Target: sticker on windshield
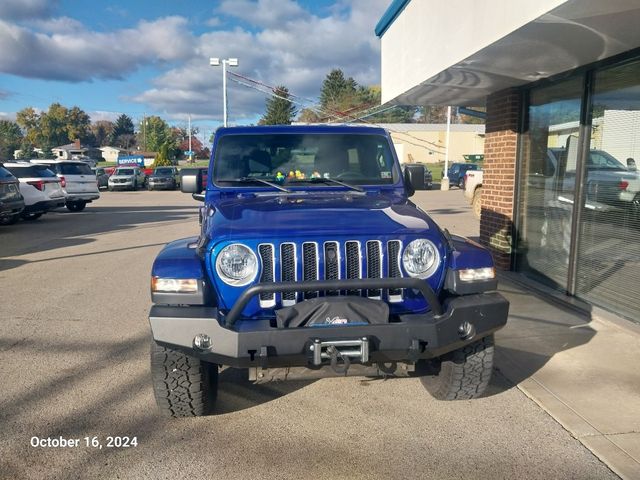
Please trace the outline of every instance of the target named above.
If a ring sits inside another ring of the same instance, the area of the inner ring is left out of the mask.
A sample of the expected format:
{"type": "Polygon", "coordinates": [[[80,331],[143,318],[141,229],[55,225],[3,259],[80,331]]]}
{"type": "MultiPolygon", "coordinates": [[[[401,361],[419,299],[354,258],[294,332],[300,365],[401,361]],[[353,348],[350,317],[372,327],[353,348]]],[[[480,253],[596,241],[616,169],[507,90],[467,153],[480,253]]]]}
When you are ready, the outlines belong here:
{"type": "Polygon", "coordinates": [[[380,174],[381,178],[386,179],[392,178],[392,173],[389,171],[381,171],[380,174]]]}

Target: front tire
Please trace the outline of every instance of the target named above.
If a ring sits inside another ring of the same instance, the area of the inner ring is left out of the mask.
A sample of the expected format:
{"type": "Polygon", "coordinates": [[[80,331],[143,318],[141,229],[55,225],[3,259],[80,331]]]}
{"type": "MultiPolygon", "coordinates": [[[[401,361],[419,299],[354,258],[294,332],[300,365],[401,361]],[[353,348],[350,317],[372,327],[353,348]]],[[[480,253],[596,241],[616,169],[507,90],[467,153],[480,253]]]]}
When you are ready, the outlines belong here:
{"type": "Polygon", "coordinates": [[[424,375],[420,380],[427,391],[435,398],[439,400],[464,400],[476,398],[482,395],[488,386],[492,372],[494,352],[494,344],[493,335],[490,335],[439,358],[427,361],[427,368],[432,375],[424,375]]]}
{"type": "Polygon", "coordinates": [[[20,214],[19,213],[0,219],[0,225],[12,225],[16,223],[19,219],[20,218],[20,214]]]}
{"type": "Polygon", "coordinates": [[[172,417],[184,417],[201,416],[209,414],[213,409],[217,395],[218,381],[218,364],[206,362],[173,349],[160,346],[152,339],[151,346],[151,371],[155,398],[158,406],[163,413],[172,417]]]}

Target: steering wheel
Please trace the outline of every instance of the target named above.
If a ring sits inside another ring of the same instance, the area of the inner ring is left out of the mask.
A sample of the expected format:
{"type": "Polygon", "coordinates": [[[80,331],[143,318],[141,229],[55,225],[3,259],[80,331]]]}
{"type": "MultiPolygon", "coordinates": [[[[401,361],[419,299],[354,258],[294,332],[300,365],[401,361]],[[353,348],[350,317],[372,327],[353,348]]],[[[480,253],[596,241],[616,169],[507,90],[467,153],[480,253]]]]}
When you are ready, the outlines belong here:
{"type": "Polygon", "coordinates": [[[359,172],[354,172],[348,171],[350,172],[344,172],[340,174],[335,177],[337,179],[346,179],[350,178],[357,179],[362,179],[366,178],[365,175],[359,172]]]}

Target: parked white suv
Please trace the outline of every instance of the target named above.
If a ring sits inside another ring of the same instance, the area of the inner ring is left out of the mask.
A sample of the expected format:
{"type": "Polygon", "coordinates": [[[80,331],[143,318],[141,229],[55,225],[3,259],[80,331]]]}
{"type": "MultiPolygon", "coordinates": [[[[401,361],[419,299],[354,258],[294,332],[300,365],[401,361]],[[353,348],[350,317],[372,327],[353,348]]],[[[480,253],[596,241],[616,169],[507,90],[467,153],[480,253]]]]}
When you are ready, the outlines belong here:
{"type": "Polygon", "coordinates": [[[95,175],[88,164],[82,161],[76,160],[31,160],[31,163],[45,165],[56,174],[60,181],[65,196],[66,206],[69,211],[76,212],[81,211],[85,208],[86,204],[98,199],[100,195],[95,175]]]}
{"type": "Polygon", "coordinates": [[[4,164],[4,168],[10,171],[19,181],[20,192],[24,198],[25,207],[21,214],[22,218],[29,220],[35,220],[45,213],[51,210],[65,205],[65,198],[64,193],[60,184],[60,180],[55,173],[48,169],[46,165],[39,165],[26,162],[13,162],[4,164]]]}
{"type": "Polygon", "coordinates": [[[118,189],[136,190],[144,186],[145,182],[146,176],[140,167],[136,166],[118,166],[108,180],[108,190],[111,191],[118,189]]]}

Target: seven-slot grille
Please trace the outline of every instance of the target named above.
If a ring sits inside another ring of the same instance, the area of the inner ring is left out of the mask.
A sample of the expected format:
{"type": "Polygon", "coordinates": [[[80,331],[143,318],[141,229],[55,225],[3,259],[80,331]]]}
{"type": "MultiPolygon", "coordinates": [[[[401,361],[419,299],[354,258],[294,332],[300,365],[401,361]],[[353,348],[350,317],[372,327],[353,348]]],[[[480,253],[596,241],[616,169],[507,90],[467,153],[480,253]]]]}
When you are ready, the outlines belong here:
{"type": "MultiPolygon", "coordinates": [[[[326,280],[372,278],[402,278],[400,263],[401,241],[392,239],[385,244],[378,240],[361,241],[351,240],[346,242],[330,241],[319,244],[315,242],[268,244],[259,244],[258,251],[262,266],[260,283],[326,280]]],[[[324,292],[293,292],[278,294],[284,306],[292,305],[301,300],[325,296],[347,295],[364,296],[374,299],[385,299],[391,302],[402,302],[402,289],[368,289],[366,290],[336,290],[324,292]]],[[[260,307],[268,308],[276,305],[276,294],[260,294],[260,307]]]]}

